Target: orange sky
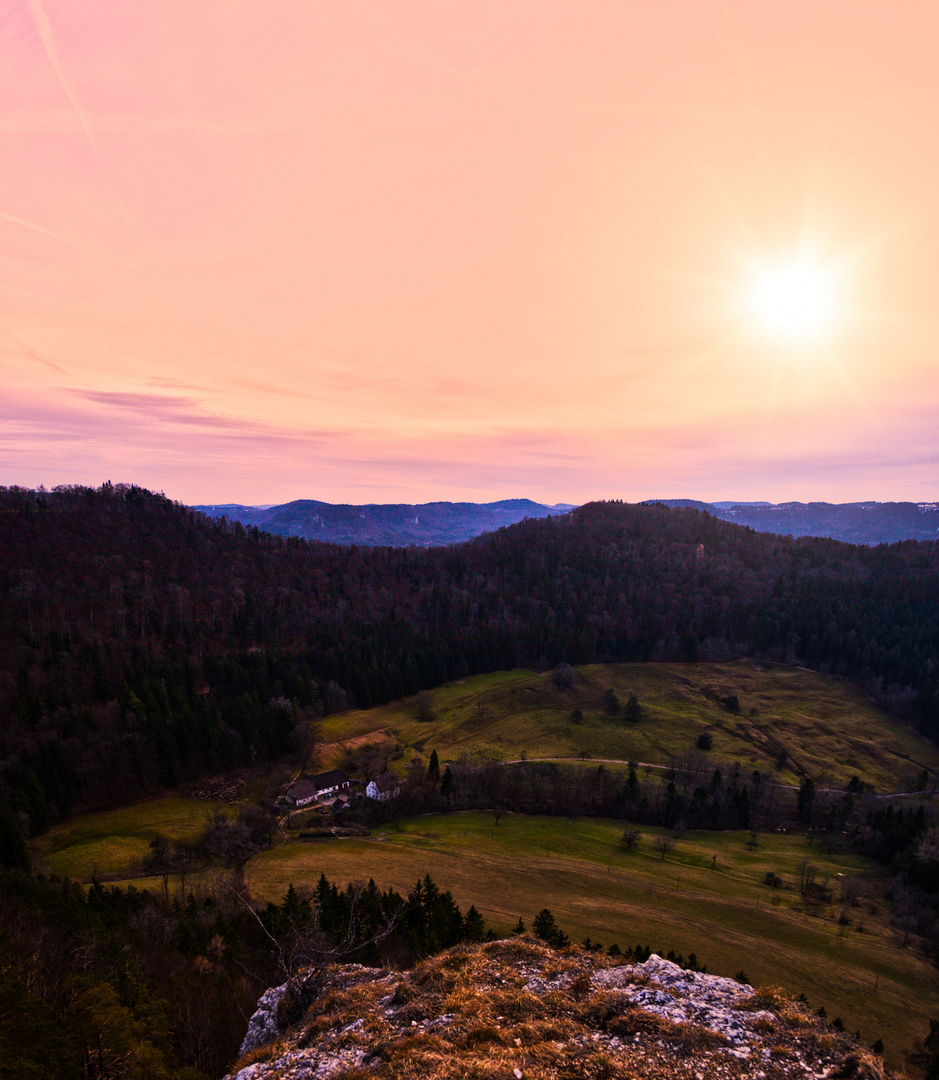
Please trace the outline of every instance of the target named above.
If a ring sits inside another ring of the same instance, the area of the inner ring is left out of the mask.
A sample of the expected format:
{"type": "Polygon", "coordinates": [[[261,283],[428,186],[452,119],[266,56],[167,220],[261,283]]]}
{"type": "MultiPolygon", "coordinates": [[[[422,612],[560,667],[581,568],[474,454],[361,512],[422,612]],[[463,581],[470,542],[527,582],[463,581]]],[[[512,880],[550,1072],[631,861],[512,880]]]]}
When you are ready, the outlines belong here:
{"type": "Polygon", "coordinates": [[[0,484],[136,482],[186,502],[487,500],[512,496],[579,503],[594,498],[929,500],[939,497],[939,144],[938,5],[858,0],[566,0],[387,0],[0,0],[0,484]],[[757,336],[739,309],[748,273],[802,246],[837,268],[844,301],[839,333],[823,344],[784,348],[757,336]]]}

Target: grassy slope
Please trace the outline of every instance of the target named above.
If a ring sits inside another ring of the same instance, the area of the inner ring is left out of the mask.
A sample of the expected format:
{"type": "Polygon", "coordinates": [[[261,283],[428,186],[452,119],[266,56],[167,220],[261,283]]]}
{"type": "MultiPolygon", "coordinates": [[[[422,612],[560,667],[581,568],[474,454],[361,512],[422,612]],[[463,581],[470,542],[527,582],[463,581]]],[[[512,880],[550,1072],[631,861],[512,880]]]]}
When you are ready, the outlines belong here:
{"type": "MultiPolygon", "coordinates": [[[[843,932],[834,920],[840,909],[804,911],[796,890],[774,891],[760,885],[768,868],[793,882],[798,861],[806,854],[833,874],[862,871],[863,863],[847,855],[824,859],[799,836],[765,836],[752,854],[744,845],[747,834],[693,833],[663,862],[652,849],[650,828],[640,850],[627,853],[619,842],[622,824],[508,816],[496,827],[488,814],[464,814],[403,821],[380,838],[279,846],[255,858],[248,867],[254,892],[262,899],[281,897],[289,882],[313,881],[322,872],[341,883],[373,876],[382,885],[406,891],[418,876],[428,872],[465,907],[474,902],[498,931],[548,905],[571,936],[695,952],[714,971],[729,975],[744,967],[753,983],[779,983],[825,1007],[870,1041],[881,1035],[895,1050],[927,1031],[929,1015],[939,1015],[939,987],[934,969],[912,950],[899,950],[882,915],[852,908],[852,926],[843,932]]],[[[412,702],[328,717],[321,738],[337,743],[322,756],[322,768],[338,763],[347,741],[398,740],[412,753],[437,750],[442,760],[477,756],[509,760],[525,751],[529,758],[579,755],[660,763],[692,749],[701,730],[713,732],[712,758],[770,772],[783,782],[796,782],[793,768],[776,769],[780,748],[818,780],[842,784],[855,773],[879,791],[906,790],[924,767],[939,772],[939,752],[892,722],[855,687],[808,672],[740,663],[724,665],[621,665],[578,668],[572,690],[557,689],[550,676],[521,671],[474,677],[432,692],[436,720],[419,722],[412,702]],[[602,696],[611,685],[623,701],[634,692],[643,706],[643,719],[635,726],[605,716],[602,696]],[[729,693],[739,696],[740,714],[730,714],[718,701],[729,693]],[[583,709],[583,724],[570,723],[573,708],[583,709]]],[[[212,803],[171,797],[77,818],[49,832],[36,846],[42,870],[74,877],[121,873],[141,863],[156,832],[177,838],[198,834],[213,812],[212,803]]],[[[866,886],[884,912],[876,874],[866,886]]]]}
{"type": "MultiPolygon", "coordinates": [[[[929,1017],[939,1015],[939,974],[914,949],[901,949],[889,928],[880,875],[853,854],[825,856],[798,834],[762,834],[756,851],[747,850],[748,832],[690,832],[663,861],[652,845],[659,830],[646,828],[639,848],[627,852],[621,842],[622,822],[504,815],[497,826],[491,814],[476,812],[405,819],[367,838],[279,845],[255,857],[246,867],[252,891],[258,900],[280,899],[289,883],[314,885],[321,873],[340,883],[373,878],[382,886],[405,892],[426,872],[451,891],[464,909],[474,902],[492,927],[506,933],[521,915],[529,926],[538,909],[547,905],[575,942],[589,934],[594,940],[696,953],[712,972],[731,975],[743,968],[754,985],[781,985],[793,994],[804,992],[814,1007],[821,1005],[870,1042],[883,1036],[893,1065],[903,1064],[898,1054],[928,1030],[929,1017]],[[851,926],[843,929],[836,923],[841,904],[805,906],[796,887],[799,861],[806,855],[836,882],[838,875],[866,874],[862,905],[849,910],[851,926]],[[761,884],[768,869],[780,875],[788,888],[770,889],[761,884]]],[[[76,877],[119,872],[142,860],[152,835],[190,836],[204,826],[213,807],[204,801],[167,798],[78,818],[41,838],[43,869],[76,877]]],[[[133,879],[137,887],[159,887],[156,879],[133,879]]],[[[198,889],[200,874],[191,874],[186,887],[198,889]]]]}
{"type": "Polygon", "coordinates": [[[522,670],[476,677],[442,687],[431,694],[436,720],[419,722],[413,701],[327,717],[322,727],[324,769],[339,764],[344,754],[342,740],[376,733],[373,740],[395,739],[407,749],[428,755],[435,748],[443,761],[466,755],[511,760],[524,751],[528,757],[577,757],[585,750],[591,757],[667,764],[671,756],[693,750],[698,736],[705,728],[714,736],[710,758],[772,773],[784,782],[797,783],[796,767],[806,770],[815,780],[841,787],[855,774],[879,791],[909,789],[924,768],[939,772],[939,751],[917,735],[897,726],[854,685],[802,670],[740,662],[720,665],[596,665],[577,669],[573,689],[560,690],[549,675],[522,670]],[[603,693],[612,686],[624,704],[629,694],[636,694],[642,706],[642,719],[636,725],[605,715],[603,693]],[[732,715],[715,699],[737,694],[741,712],[732,715]],[[574,725],[569,718],[575,707],[584,711],[583,723],[574,725]],[[777,770],[781,750],[787,753],[790,764],[777,770]]]}
{"type": "MultiPolygon", "coordinates": [[[[43,872],[82,879],[96,872],[102,874],[121,873],[141,866],[147,854],[150,841],[159,833],[174,841],[194,838],[205,829],[216,806],[204,800],[164,797],[117,809],[86,814],[69,820],[44,834],[36,844],[37,860],[43,872]]],[[[228,813],[231,808],[221,807],[228,813]]]]}
{"type": "Polygon", "coordinates": [[[693,952],[716,973],[732,975],[743,968],[755,985],[781,985],[794,994],[804,991],[814,1008],[824,1004],[830,1017],[840,1015],[850,1031],[859,1030],[868,1042],[881,1036],[895,1054],[929,1029],[928,1019],[939,1011],[939,977],[934,967],[911,949],[901,949],[889,928],[877,876],[867,879],[863,904],[849,910],[850,927],[839,927],[840,903],[806,907],[798,892],[798,863],[806,855],[834,880],[871,869],[865,861],[853,855],[824,856],[799,835],[763,835],[755,852],[746,848],[747,833],[691,833],[663,860],[653,848],[654,829],[647,829],[639,847],[629,853],[620,842],[622,823],[504,815],[497,827],[491,814],[473,813],[407,819],[367,839],[280,846],[255,858],[249,866],[250,887],[259,899],[279,899],[290,882],[313,885],[321,872],[340,883],[373,877],[380,886],[406,891],[421,874],[430,873],[465,908],[473,902],[497,932],[507,932],[521,915],[529,926],[538,909],[547,905],[575,942],[589,934],[595,940],[693,952]],[[771,889],[762,885],[767,869],[779,873],[789,888],[771,889]]]}

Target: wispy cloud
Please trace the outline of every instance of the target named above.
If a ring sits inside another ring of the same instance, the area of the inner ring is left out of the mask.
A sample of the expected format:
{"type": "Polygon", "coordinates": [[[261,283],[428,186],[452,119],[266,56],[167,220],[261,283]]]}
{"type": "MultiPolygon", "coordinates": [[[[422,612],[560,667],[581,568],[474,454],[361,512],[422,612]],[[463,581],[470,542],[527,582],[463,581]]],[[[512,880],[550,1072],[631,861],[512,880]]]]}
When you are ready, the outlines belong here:
{"type": "Polygon", "coordinates": [[[183,381],[161,376],[153,376],[146,380],[148,385],[169,390],[191,390],[205,392],[209,391],[206,386],[183,381]]]}
{"type": "Polygon", "coordinates": [[[103,391],[78,388],[67,388],[68,393],[110,410],[126,410],[144,417],[152,423],[189,426],[238,433],[244,436],[259,436],[281,440],[314,440],[337,437],[337,432],[321,430],[310,431],[290,429],[208,410],[200,399],[189,395],[103,391]]]}
{"type": "Polygon", "coordinates": [[[57,373],[68,375],[70,373],[66,369],[43,356],[38,351],[18,337],[8,331],[4,331],[5,336],[15,343],[18,347],[18,351],[57,373]]]}
{"type": "MultiPolygon", "coordinates": [[[[116,111],[95,114],[94,132],[99,136],[111,134],[149,136],[196,135],[209,138],[251,137],[271,133],[270,117],[260,112],[256,117],[246,116],[231,121],[208,114],[203,114],[193,111],[181,114],[141,116],[116,111]]],[[[0,112],[0,133],[57,134],[73,134],[75,129],[75,113],[70,103],[59,108],[18,109],[10,107],[0,112]]]]}
{"type": "Polygon", "coordinates": [[[0,219],[51,238],[78,249],[96,257],[140,272],[145,272],[143,268],[129,261],[86,244],[81,241],[4,211],[0,211],[0,219]]]}
{"type": "Polygon", "coordinates": [[[95,152],[95,142],[91,126],[60,61],[51,24],[46,13],[39,0],[27,0],[28,6],[49,61],[75,114],[84,133],[90,148],[95,152]]]}

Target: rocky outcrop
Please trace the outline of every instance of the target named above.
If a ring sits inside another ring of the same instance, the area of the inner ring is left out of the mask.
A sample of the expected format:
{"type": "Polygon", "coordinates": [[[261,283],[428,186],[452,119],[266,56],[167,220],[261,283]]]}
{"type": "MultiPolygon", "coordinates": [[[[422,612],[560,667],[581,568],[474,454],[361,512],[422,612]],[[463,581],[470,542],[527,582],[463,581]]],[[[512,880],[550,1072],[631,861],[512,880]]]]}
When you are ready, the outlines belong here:
{"type": "Polygon", "coordinates": [[[453,1079],[472,1076],[525,1080],[568,1080],[611,1077],[678,1078],[682,1080],[806,1078],[886,1080],[881,1060],[777,990],[754,990],[733,980],[684,970],[656,955],[639,965],[617,965],[607,957],[574,949],[559,953],[528,937],[457,948],[426,961],[409,972],[389,972],[352,965],[330,969],[319,998],[287,1033],[277,1031],[278,1006],[285,988],[268,991],[260,1001],[231,1080],[318,1080],[453,1079]]]}

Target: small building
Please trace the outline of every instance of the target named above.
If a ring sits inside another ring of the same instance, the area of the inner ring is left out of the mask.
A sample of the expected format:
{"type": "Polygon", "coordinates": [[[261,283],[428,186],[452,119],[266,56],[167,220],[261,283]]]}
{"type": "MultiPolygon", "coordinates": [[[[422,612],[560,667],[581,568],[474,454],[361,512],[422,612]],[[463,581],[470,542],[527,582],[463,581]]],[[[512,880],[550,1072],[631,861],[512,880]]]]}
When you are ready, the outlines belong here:
{"type": "Polygon", "coordinates": [[[351,800],[349,796],[342,795],[338,795],[334,798],[327,798],[323,800],[323,805],[331,809],[333,812],[338,814],[350,808],[351,804],[351,800]]]}
{"type": "Polygon", "coordinates": [[[399,783],[395,775],[389,772],[384,772],[373,778],[366,787],[366,796],[377,801],[387,801],[397,796],[399,789],[399,783]]]}
{"type": "Polygon", "coordinates": [[[285,801],[289,804],[295,807],[300,807],[308,805],[315,800],[317,796],[315,788],[310,779],[303,779],[292,784],[285,796],[285,801]]]}
{"type": "Polygon", "coordinates": [[[305,806],[325,796],[333,795],[344,789],[350,787],[352,782],[346,774],[339,769],[330,771],[297,781],[288,789],[285,798],[288,803],[296,807],[305,806]]]}

